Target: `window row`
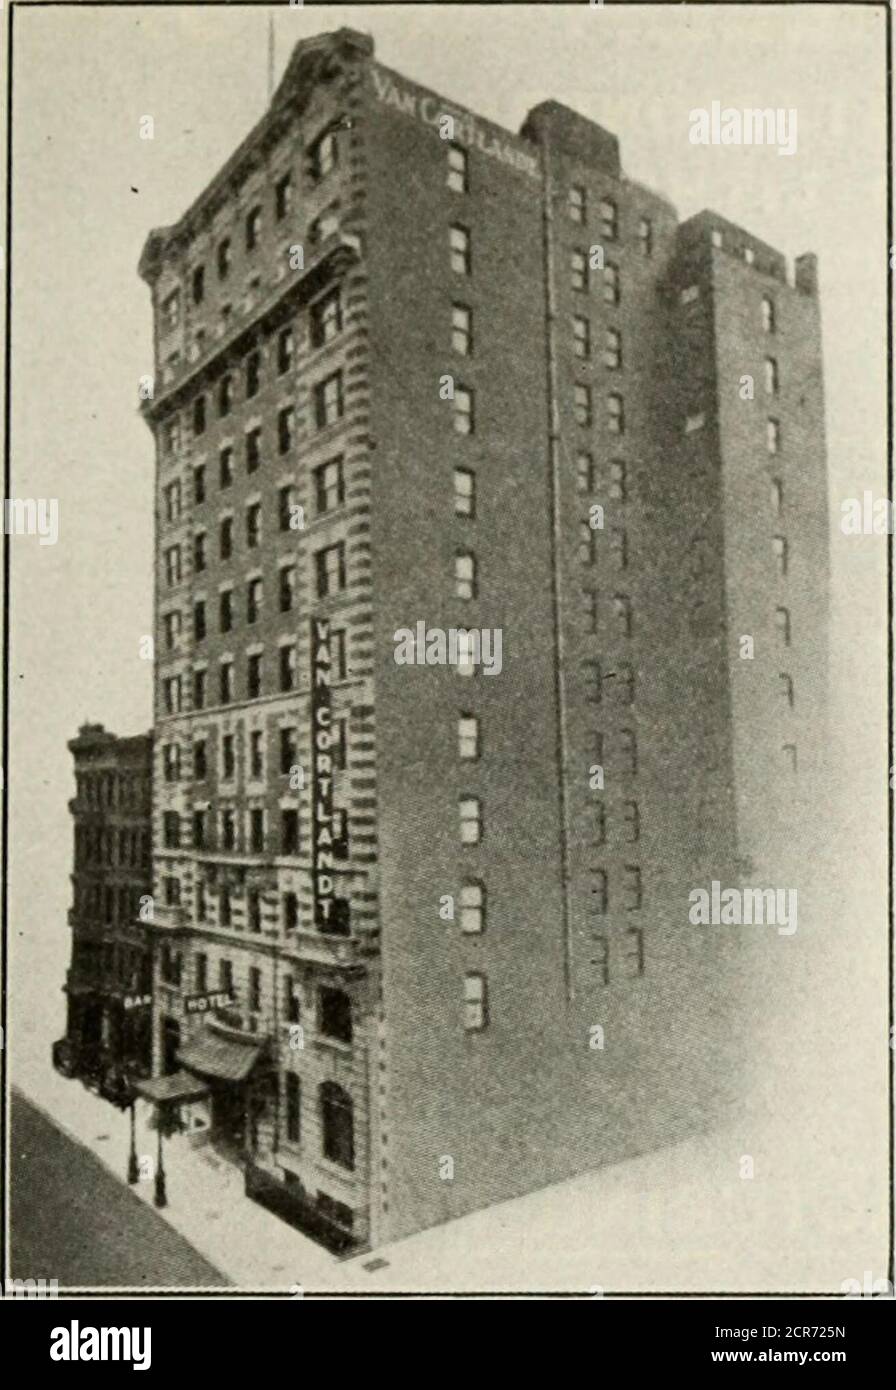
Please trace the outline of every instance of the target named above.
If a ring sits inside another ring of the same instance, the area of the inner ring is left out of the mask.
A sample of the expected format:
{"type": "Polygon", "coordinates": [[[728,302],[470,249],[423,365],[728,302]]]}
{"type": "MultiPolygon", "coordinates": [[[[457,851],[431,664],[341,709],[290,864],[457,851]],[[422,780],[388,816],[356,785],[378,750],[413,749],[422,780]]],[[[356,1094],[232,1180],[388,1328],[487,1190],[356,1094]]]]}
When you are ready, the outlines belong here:
{"type": "MultiPolygon", "coordinates": [[[[313,419],[316,429],[322,430],[338,423],[346,413],[342,370],[336,370],[314,385],[311,390],[313,419]]],[[[292,407],[283,407],[278,414],[278,450],[283,455],[292,447],[295,430],[295,415],[292,407]]],[[[207,396],[202,392],[194,398],[190,411],[192,439],[196,439],[205,434],[208,423],[207,396]]],[[[180,451],[182,439],[179,417],[171,417],[161,430],[162,451],[165,456],[180,451]]],[[[234,401],[232,376],[228,373],[219,381],[216,393],[218,419],[226,418],[231,412],[234,401]]],[[[246,432],[246,472],[254,472],[261,464],[261,429],[255,428],[246,432]]],[[[223,479],[232,473],[232,451],[229,459],[221,461],[222,486],[226,485],[223,479]]],[[[259,387],[254,378],[255,385],[251,395],[256,394],[259,387]]],[[[259,360],[259,353],[254,353],[250,361],[259,360]]]]}
{"type": "MultiPolygon", "coordinates": [[[[305,168],[312,183],[320,183],[339,163],[340,144],[336,129],[328,129],[309,149],[305,168]]],[[[287,220],[293,208],[293,178],[287,170],[276,179],[273,190],[273,211],[275,224],[287,220]]],[[[253,253],[259,246],[263,231],[264,210],[261,203],[255,203],[244,215],[242,227],[242,239],[246,254],[253,253]]],[[[233,238],[225,235],[216,245],[214,259],[219,281],[227,281],[233,264],[233,238]]],[[[161,305],[162,326],[167,332],[177,327],[181,318],[181,291],[176,289],[167,294],[161,305]]],[[[206,289],[205,264],[199,263],[189,271],[189,293],[193,304],[197,306],[204,301],[206,289]]]]}
{"type": "MultiPolygon", "coordinates": [[[[642,909],[644,893],[641,868],[637,865],[625,865],[621,871],[621,880],[618,885],[619,898],[612,904],[630,912],[642,909]]],[[[610,909],[609,873],[605,868],[590,868],[589,873],[589,903],[588,910],[590,915],[605,915],[610,909]]]]}
{"type": "MultiPolygon", "coordinates": [[[[573,401],[574,417],[577,424],[583,427],[592,427],[594,420],[592,388],[588,384],[576,383],[573,388],[573,401]]],[[[620,435],[625,432],[625,414],[624,399],[619,392],[611,392],[606,396],[605,407],[605,426],[610,433],[620,435]]]]}
{"type": "MultiPolygon", "coordinates": [[[[636,927],[628,927],[624,934],[624,944],[621,956],[621,972],[624,978],[644,975],[645,964],[643,929],[636,927]]],[[[594,952],[590,963],[596,967],[603,984],[607,985],[611,982],[610,959],[610,941],[608,935],[601,933],[592,933],[591,941],[594,952]]]]}
{"type": "MultiPolygon", "coordinates": [[[[619,240],[619,216],[617,204],[611,198],[603,197],[597,201],[597,215],[599,231],[604,240],[619,240]]],[[[579,225],[586,225],[589,215],[589,203],[587,191],[584,186],[574,184],[569,187],[567,194],[567,213],[570,220],[579,225]]],[[[641,256],[650,257],[653,252],[653,225],[651,219],[641,216],[638,220],[636,232],[636,243],[641,256]]]]}
{"type": "MultiPolygon", "coordinates": [[[[257,781],[265,777],[268,739],[265,730],[253,729],[244,744],[244,775],[247,780],[257,781]]],[[[347,716],[335,715],[331,721],[326,747],[335,770],[344,770],[347,765],[347,716]]],[[[278,731],[279,771],[281,775],[291,775],[298,766],[298,731],[296,726],[280,726],[278,731]]],[[[230,781],[237,777],[237,735],[224,732],[220,738],[218,763],[215,770],[219,781],[230,781]]],[[[206,738],[199,738],[192,743],[192,781],[201,782],[208,780],[212,763],[206,738]]],[[[184,769],[180,746],[175,743],[162,745],[163,776],[166,783],[175,783],[181,780],[184,769]]]]}
{"type": "MultiPolygon", "coordinates": [[[[588,806],[588,817],[587,828],[589,845],[593,848],[601,848],[607,845],[608,810],[606,802],[596,797],[588,806]]],[[[640,840],[641,824],[639,805],[635,799],[622,801],[621,839],[624,844],[634,844],[640,840]]],[[[592,764],[589,768],[589,786],[593,783],[599,765],[592,764]]]]}

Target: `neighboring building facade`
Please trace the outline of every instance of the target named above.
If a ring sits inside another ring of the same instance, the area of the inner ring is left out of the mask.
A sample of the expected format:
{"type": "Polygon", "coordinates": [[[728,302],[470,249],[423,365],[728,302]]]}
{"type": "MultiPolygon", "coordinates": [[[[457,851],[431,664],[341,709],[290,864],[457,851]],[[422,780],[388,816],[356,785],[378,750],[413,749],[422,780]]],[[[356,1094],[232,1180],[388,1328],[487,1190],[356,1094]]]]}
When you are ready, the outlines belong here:
{"type": "Polygon", "coordinates": [[[54,1065],[68,1075],[74,1075],[104,1092],[114,1088],[122,1068],[132,1077],[149,1076],[151,1064],[152,988],[152,944],[144,921],[151,895],[151,812],[152,734],[119,739],[99,724],[84,724],[68,745],[73,756],[77,792],[69,805],[74,821],[73,904],[68,913],[72,936],[71,962],[67,977],[67,1025],[65,1037],[54,1044],[54,1065]]]}
{"type": "Polygon", "coordinates": [[[679,226],[673,207],[622,174],[616,138],[553,101],[533,109],[515,137],[378,65],[369,37],[346,30],[298,44],[269,111],[177,226],[151,233],[140,264],[155,310],[155,390],[144,411],[157,441],[153,1072],[207,1079],[205,1127],[249,1156],[250,1186],[280,1185],[301,1221],[335,1241],[375,1244],[665,1141],[716,1115],[732,1088],[750,972],[740,936],[689,925],[689,892],[716,879],[733,885],[749,859],[767,876],[777,828],[796,814],[823,710],[827,568],[820,340],[813,258],[802,258],[792,287],[779,254],[709,212],[679,226]],[[395,632],[431,628],[501,629],[502,672],[395,662],[395,632]],[[756,660],[741,659],[743,633],[755,636],[756,660]]]}

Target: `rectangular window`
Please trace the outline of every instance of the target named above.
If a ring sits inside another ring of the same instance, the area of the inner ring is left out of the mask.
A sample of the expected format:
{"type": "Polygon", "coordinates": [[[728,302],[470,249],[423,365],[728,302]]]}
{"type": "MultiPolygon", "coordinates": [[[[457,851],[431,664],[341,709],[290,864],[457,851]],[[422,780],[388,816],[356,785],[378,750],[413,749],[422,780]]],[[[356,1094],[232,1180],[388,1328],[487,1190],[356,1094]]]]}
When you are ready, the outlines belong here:
{"type": "Polygon", "coordinates": [[[199,710],[203,709],[205,705],[206,675],[205,671],[200,669],[193,672],[193,710],[199,710]]]}
{"type": "MultiPolygon", "coordinates": [[[[282,918],[284,930],[288,931],[297,929],[299,922],[299,912],[298,897],[295,892],[285,892],[282,897],[282,918]]],[[[294,983],[290,982],[292,998],[294,1002],[294,1017],[290,1015],[288,1022],[299,1022],[299,997],[295,989],[294,983]]]]}
{"type": "Polygon", "coordinates": [[[235,740],[233,734],[225,734],[222,738],[221,746],[222,756],[221,776],[223,780],[232,779],[235,775],[235,740]]]}
{"type": "Polygon", "coordinates": [[[195,955],[195,987],[197,992],[202,993],[206,992],[208,987],[208,978],[207,971],[208,959],[206,954],[198,951],[195,955]]]}
{"type": "Polygon", "coordinates": [[[458,753],[461,760],[477,760],[480,755],[478,718],[468,714],[460,716],[458,723],[458,753]]]}
{"type": "Polygon", "coordinates": [[[298,730],[294,727],[281,727],[279,732],[280,754],[280,775],[289,775],[298,761],[298,730]]]}
{"type": "Polygon", "coordinates": [[[617,459],[610,462],[610,484],[609,489],[611,498],[623,502],[627,500],[627,485],[626,481],[627,473],[625,460],[617,459]]]}
{"type": "Polygon", "coordinates": [[[628,966],[628,975],[644,975],[644,961],[643,930],[639,928],[627,928],[626,935],[629,944],[629,948],[625,955],[628,966]]]}
{"type": "Polygon", "coordinates": [[[568,201],[567,208],[569,219],[578,224],[585,224],[587,212],[586,191],[584,187],[576,185],[571,185],[568,192],[568,201]]]}
{"type": "Polygon", "coordinates": [[[346,584],[345,545],[341,543],[322,549],[315,554],[317,598],[323,598],[344,591],[346,584]]]}
{"type": "Polygon", "coordinates": [[[233,481],[233,449],[230,447],[225,447],[221,449],[219,456],[219,482],[222,489],[229,487],[233,481]]]}
{"type": "Polygon", "coordinates": [[[336,423],[344,415],[342,372],[338,371],[314,386],[315,419],[318,430],[336,423]]]}
{"type": "Polygon", "coordinates": [[[465,193],[469,191],[468,170],[468,156],[466,151],[454,143],[448,145],[447,158],[447,186],[456,192],[465,193]]]}
{"type": "Polygon", "coordinates": [[[578,558],[581,564],[589,566],[595,564],[595,534],[588,520],[582,520],[580,524],[578,558]]]}
{"type": "Polygon", "coordinates": [[[474,410],[473,391],[458,385],[455,389],[453,405],[453,427],[455,432],[462,435],[471,435],[474,431],[474,410]]]}
{"type": "Polygon", "coordinates": [[[204,781],[207,776],[207,747],[204,739],[195,740],[193,747],[194,780],[199,781],[204,781]]]}
{"type": "Polygon", "coordinates": [[[621,434],[625,432],[625,422],[623,397],[617,393],[610,393],[607,398],[607,427],[610,433],[621,434]]]}
{"type": "Polygon", "coordinates": [[[180,844],[180,815],[176,812],[165,812],[163,816],[163,840],[166,848],[178,848],[180,844]]]}
{"type": "Polygon", "coordinates": [[[464,1025],[466,1031],[481,1031],[485,1028],[487,1021],[487,984],[486,979],[481,973],[466,973],[464,980],[464,1025]]]}
{"type": "Polygon", "coordinates": [[[217,249],[216,256],[218,276],[220,280],[225,280],[228,276],[231,264],[231,244],[229,238],[226,238],[219,243],[217,249]]]}
{"type": "Polygon", "coordinates": [[[779,377],[777,360],[770,357],[765,359],[764,365],[765,385],[765,391],[767,395],[776,396],[779,390],[779,377]]]}
{"type": "Polygon", "coordinates": [[[786,607],[780,606],[775,608],[775,621],[776,629],[783,645],[789,648],[791,641],[791,627],[789,610],[786,607]]]}
{"type": "Polygon", "coordinates": [[[196,305],[202,304],[204,297],[204,265],[199,265],[193,269],[191,280],[191,288],[193,303],[196,305]]]}
{"type": "Polygon", "coordinates": [[[254,578],[247,584],[247,624],[254,624],[258,619],[263,599],[263,583],[261,578],[254,578]]]}
{"type": "Polygon", "coordinates": [[[766,431],[767,449],[769,453],[775,455],[780,452],[781,435],[780,422],[770,417],[767,421],[766,431]]]}
{"type": "Polygon", "coordinates": [[[249,812],[249,842],[250,852],[257,854],[264,851],[264,808],[252,807],[249,812]]]}
{"type": "Polygon", "coordinates": [[[206,470],[204,465],[196,465],[193,470],[193,499],[195,505],[200,505],[205,501],[206,495],[206,470]]]}
{"type": "Polygon", "coordinates": [[[296,505],[296,489],[289,484],[280,488],[278,492],[278,516],[279,528],[281,532],[290,530],[293,516],[293,509],[296,505]]]}
{"type": "Polygon", "coordinates": [[[627,865],[624,868],[625,882],[624,886],[626,910],[633,911],[641,909],[643,899],[642,878],[640,867],[627,865]]]}
{"type": "Polygon", "coordinates": [[[172,546],[165,553],[166,582],[170,588],[181,581],[181,546],[172,546]]]}
{"type": "Polygon", "coordinates": [[[606,871],[601,868],[591,868],[590,873],[590,914],[595,915],[605,915],[608,909],[608,879],[606,871]]]}
{"type": "Polygon", "coordinates": [[[180,324],[180,291],[176,289],[166,297],[162,304],[162,317],[164,329],[169,332],[173,330],[180,324]]]}
{"type": "Polygon", "coordinates": [[[286,855],[297,855],[299,851],[299,817],[297,809],[286,809],[281,811],[281,854],[286,855]]]}
{"type": "Polygon", "coordinates": [[[227,589],[221,591],[219,595],[219,626],[222,633],[228,632],[232,629],[233,621],[233,599],[232,590],[227,589]]]}
{"type": "Polygon", "coordinates": [[[293,446],[294,436],[294,410],[290,405],[281,409],[278,413],[277,421],[278,435],[278,451],[281,456],[288,453],[293,446]]]}
{"type": "Polygon", "coordinates": [[[281,221],[289,214],[292,204],[292,188],[291,175],[287,172],[275,183],[275,215],[277,220],[281,221]]]}
{"type": "Polygon", "coordinates": [[[224,517],[220,523],[219,542],[220,558],[223,560],[229,559],[232,554],[233,521],[232,517],[224,517]]]}
{"type": "Polygon", "coordinates": [[[767,333],[774,333],[776,326],[776,318],[774,301],[768,297],[763,297],[761,304],[761,320],[763,330],[767,333]]]}
{"type": "Polygon", "coordinates": [[[576,489],[581,494],[590,494],[594,489],[594,466],[592,454],[581,450],[576,456],[576,489]]]}
{"type": "Polygon", "coordinates": [[[256,471],[261,463],[261,427],[255,427],[246,432],[245,438],[246,460],[246,471],[250,474],[256,471]]]}
{"type": "Polygon", "coordinates": [[[261,503],[253,503],[246,507],[246,542],[249,549],[259,546],[261,526],[261,503]]]}
{"type": "Polygon", "coordinates": [[[590,324],[587,318],[580,316],[574,315],[572,320],[573,326],[573,343],[574,353],[577,358],[584,360],[590,358],[591,353],[590,336],[590,324]]]}
{"type": "Polygon", "coordinates": [[[592,422],[592,400],[590,387],[581,383],[576,383],[573,388],[574,396],[574,416],[577,424],[584,427],[589,427],[592,422]]]}
{"type": "Polygon", "coordinates": [[[193,848],[205,848],[206,844],[206,812],[203,810],[197,810],[193,812],[193,848]]]}
{"type": "Polygon", "coordinates": [[[454,224],[449,230],[449,242],[450,262],[451,270],[460,275],[471,275],[471,240],[469,231],[464,227],[454,224]]]}
{"type": "Polygon", "coordinates": [[[247,695],[249,699],[259,698],[262,692],[262,655],[257,653],[249,656],[247,662],[247,695]]]}
{"type": "Polygon", "coordinates": [[[320,181],[337,166],[339,158],[339,145],[335,131],[331,130],[324,133],[311,148],[310,156],[311,177],[316,181],[320,181]]]}
{"type": "Polygon", "coordinates": [[[262,209],[257,205],[248,212],[245,223],[245,246],[247,251],[252,251],[257,247],[260,238],[262,221],[262,209]]]}
{"type": "Polygon", "coordinates": [[[476,597],[476,559],[472,553],[466,552],[457,554],[455,558],[455,593],[457,597],[464,599],[472,599],[476,597]]]}
{"type": "Polygon", "coordinates": [[[198,437],[204,433],[206,426],[206,403],[204,395],[200,395],[194,400],[192,416],[193,428],[193,433],[194,437],[198,437]]]}
{"type": "Polygon", "coordinates": [[[220,703],[225,704],[232,703],[234,696],[234,669],[232,661],[222,661],[219,668],[220,690],[220,703]]]}
{"type": "Polygon", "coordinates": [[[179,481],[175,481],[164,489],[166,520],[169,524],[179,520],[181,513],[181,487],[179,481]]]}
{"type": "Polygon", "coordinates": [[[300,1143],[301,1137],[301,1084],[300,1079],[293,1071],[286,1071],[285,1076],[285,1095],[286,1137],[287,1141],[296,1144],[300,1143]]]}
{"type": "Polygon", "coordinates": [[[651,221],[646,218],[640,218],[638,226],[638,243],[641,254],[645,257],[651,257],[653,248],[653,230],[651,221]]]}
{"type": "Polygon", "coordinates": [[[485,923],[485,891],[482,882],[472,880],[462,885],[460,892],[460,921],[461,931],[465,934],[483,934],[485,923]]]}
{"type": "Polygon", "coordinates": [[[297,673],[297,657],[295,644],[290,643],[279,648],[279,688],[281,692],[287,692],[295,689],[297,673]]]}
{"type": "Polygon", "coordinates": [[[603,301],[616,306],[620,302],[621,294],[621,286],[619,270],[615,264],[607,263],[603,274],[603,301]]]}
{"type": "Polygon", "coordinates": [[[315,489],[317,513],[321,515],[338,508],[344,501],[343,461],[341,457],[329,461],[314,470],[315,489]]]}
{"type": "Polygon", "coordinates": [[[292,611],[295,603],[297,584],[297,571],[295,566],[288,565],[282,567],[278,572],[278,606],[281,613],[292,611]]]}
{"type": "Polygon", "coordinates": [[[310,332],[312,348],[319,348],[333,340],[342,331],[342,308],[340,290],[334,289],[311,305],[310,318],[310,332]]]}
{"type": "Polygon", "coordinates": [[[482,835],[482,828],[480,803],[478,798],[462,798],[459,803],[460,833],[461,845],[475,845],[480,843],[482,835]]]}
{"type": "Polygon", "coordinates": [[[616,240],[618,233],[618,216],[616,204],[611,199],[602,199],[599,204],[598,210],[599,214],[599,224],[601,235],[608,240],[616,240]]]}
{"type": "Polygon", "coordinates": [[[249,748],[250,753],[249,762],[249,775],[251,779],[260,780],[263,776],[264,769],[263,764],[263,748],[264,736],[262,730],[253,730],[250,735],[249,748]]]}
{"type": "Polygon", "coordinates": [[[247,357],[245,365],[246,398],[250,399],[259,393],[260,385],[261,356],[259,351],[254,351],[247,357]]]}
{"type": "Polygon", "coordinates": [[[472,519],[475,517],[475,474],[469,470],[456,468],[453,473],[454,491],[454,514],[472,519]]]}
{"type": "Polygon", "coordinates": [[[198,642],[204,640],[206,636],[206,605],[204,600],[200,600],[194,603],[193,618],[193,629],[194,641],[198,642]]]}
{"type": "Polygon", "coordinates": [[[777,563],[778,572],[781,577],[786,576],[788,567],[788,546],[786,538],[779,536],[773,537],[772,546],[777,563]]]}
{"type": "Polygon", "coordinates": [[[580,250],[572,250],[570,254],[570,279],[572,290],[587,292],[589,280],[589,271],[586,253],[580,250]]]}
{"type": "Polygon", "coordinates": [[[681,289],[679,297],[681,305],[686,305],[698,301],[700,294],[700,288],[696,285],[691,285],[681,289]]]}
{"type": "Polygon", "coordinates": [[[206,564],[206,532],[196,532],[194,536],[193,549],[194,553],[193,564],[195,573],[200,573],[205,570],[206,564]]]}
{"type": "Polygon", "coordinates": [[[451,317],[451,344],[454,351],[461,355],[468,356],[472,353],[472,312],[468,307],[453,303],[451,317]]]}
{"type": "Polygon", "coordinates": [[[173,650],[179,641],[181,630],[181,615],[179,611],[174,611],[163,616],[163,624],[165,639],[165,645],[167,650],[173,650]]]}
{"type": "Polygon", "coordinates": [[[281,375],[290,370],[293,361],[294,341],[292,328],[286,327],[279,333],[277,341],[277,373],[281,375]]]}
{"type": "Polygon", "coordinates": [[[619,369],[622,365],[622,343],[620,331],[609,327],[605,331],[602,358],[604,366],[610,369],[619,369]]]}

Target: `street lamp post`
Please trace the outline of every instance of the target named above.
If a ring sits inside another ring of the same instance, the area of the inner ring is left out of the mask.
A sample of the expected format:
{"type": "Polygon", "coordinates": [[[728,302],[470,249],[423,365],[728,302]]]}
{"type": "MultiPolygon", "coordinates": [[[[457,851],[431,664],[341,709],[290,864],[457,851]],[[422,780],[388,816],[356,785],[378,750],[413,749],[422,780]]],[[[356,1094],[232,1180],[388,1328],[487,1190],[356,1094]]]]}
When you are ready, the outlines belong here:
{"type": "Polygon", "coordinates": [[[135,1116],[136,1096],[132,1095],[130,1106],[130,1147],[128,1163],[128,1184],[133,1185],[139,1181],[139,1170],[136,1150],[135,1127],[135,1116]]]}
{"type": "Polygon", "coordinates": [[[156,1166],[154,1203],[158,1209],[167,1206],[166,1177],[163,1164],[163,1148],[162,1141],[163,1129],[161,1111],[159,1117],[160,1122],[157,1133],[158,1137],[157,1148],[157,1162],[156,1166]]]}

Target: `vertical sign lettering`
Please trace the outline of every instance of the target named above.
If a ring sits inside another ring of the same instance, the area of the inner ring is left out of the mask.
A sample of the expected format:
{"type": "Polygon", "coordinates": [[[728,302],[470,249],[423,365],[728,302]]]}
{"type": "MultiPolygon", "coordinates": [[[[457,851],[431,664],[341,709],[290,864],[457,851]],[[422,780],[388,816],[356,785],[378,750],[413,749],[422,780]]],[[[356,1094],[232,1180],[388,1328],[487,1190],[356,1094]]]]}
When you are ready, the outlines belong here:
{"type": "Polygon", "coordinates": [[[331,668],[329,642],[330,620],[311,617],[311,714],[312,736],[311,768],[312,816],[312,876],[315,929],[322,931],[330,931],[334,897],[333,858],[333,770],[331,750],[331,668]]]}

